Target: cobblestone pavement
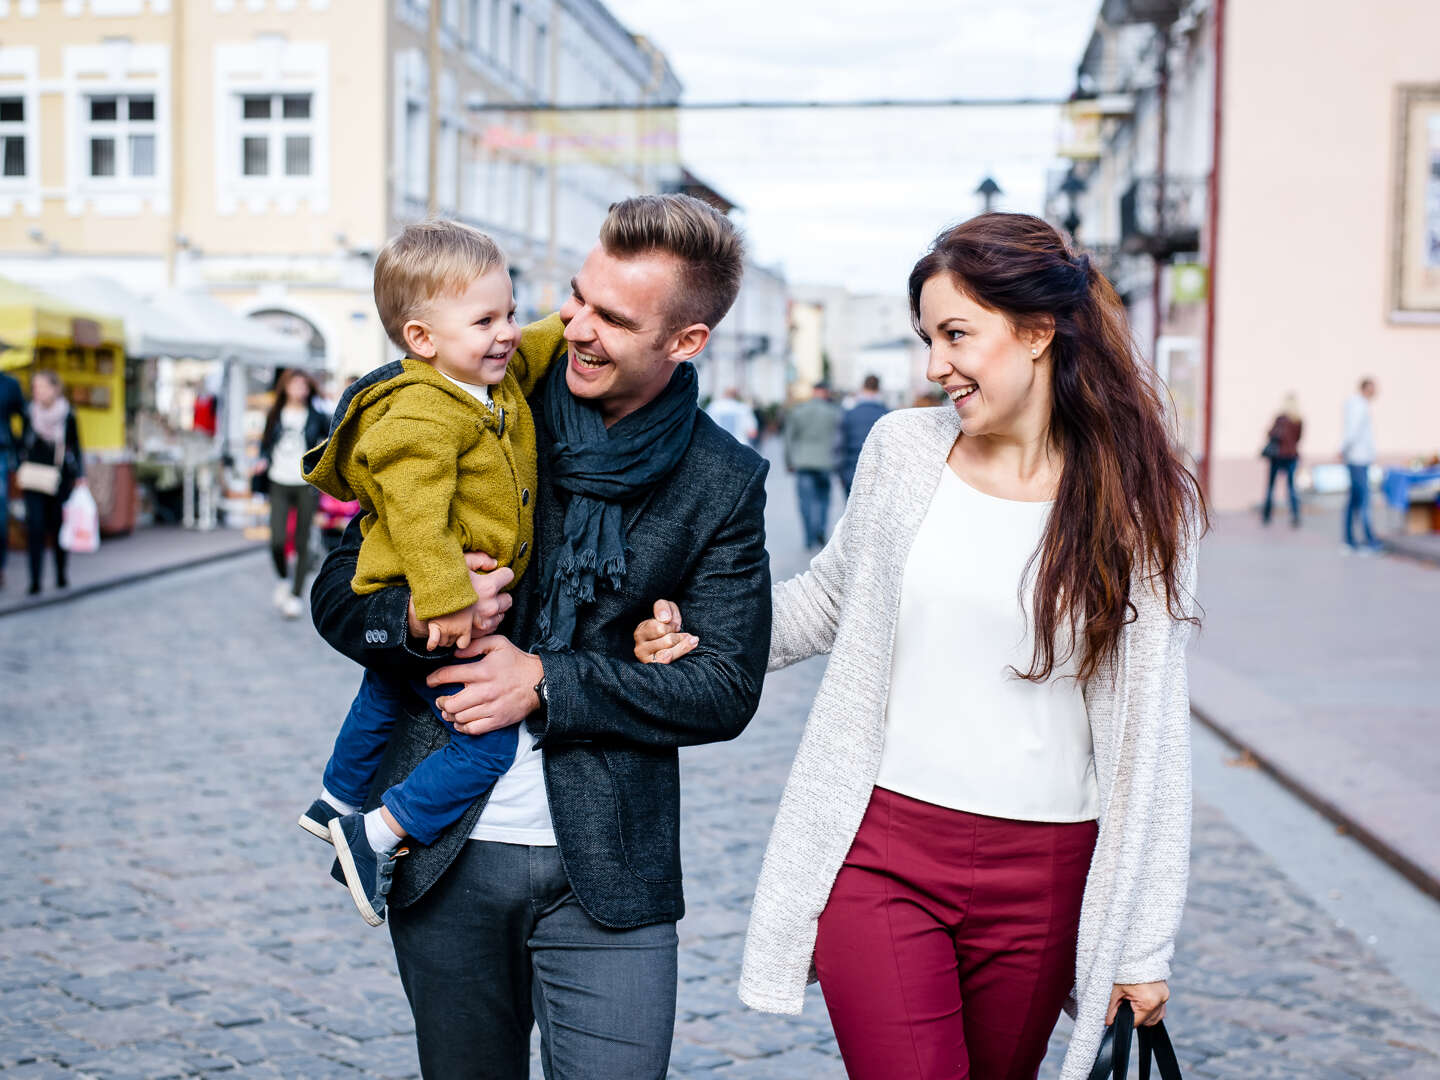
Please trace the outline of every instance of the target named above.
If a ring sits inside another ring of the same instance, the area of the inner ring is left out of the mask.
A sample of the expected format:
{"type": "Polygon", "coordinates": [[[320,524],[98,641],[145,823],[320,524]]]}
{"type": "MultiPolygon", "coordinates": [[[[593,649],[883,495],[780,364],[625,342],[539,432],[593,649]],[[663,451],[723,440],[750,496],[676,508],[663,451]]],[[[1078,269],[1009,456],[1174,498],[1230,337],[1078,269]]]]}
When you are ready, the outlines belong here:
{"type": "MultiPolygon", "coordinates": [[[[402,1077],[416,1074],[410,1020],[384,932],[367,929],[327,873],[327,849],[295,828],[294,818],[308,802],[357,671],[321,645],[307,622],[281,622],[269,605],[269,570],[261,556],[250,556],[0,621],[0,783],[11,811],[0,905],[0,1074],[10,1077],[402,1077]]],[[[1415,1078],[1440,1076],[1440,1020],[1233,828],[1220,808],[1197,806],[1194,876],[1176,971],[1172,1026],[1189,1077],[1415,1078]]],[[[813,661],[770,679],[760,713],[741,740],[685,752],[685,860],[690,913],[681,924],[681,981],[672,1077],[795,1080],[843,1076],[818,991],[800,1019],[744,1011],[734,993],[748,903],[775,804],[821,667],[813,661]]],[[[1056,1076],[1058,1051],[1041,1075],[1056,1076]]]]}

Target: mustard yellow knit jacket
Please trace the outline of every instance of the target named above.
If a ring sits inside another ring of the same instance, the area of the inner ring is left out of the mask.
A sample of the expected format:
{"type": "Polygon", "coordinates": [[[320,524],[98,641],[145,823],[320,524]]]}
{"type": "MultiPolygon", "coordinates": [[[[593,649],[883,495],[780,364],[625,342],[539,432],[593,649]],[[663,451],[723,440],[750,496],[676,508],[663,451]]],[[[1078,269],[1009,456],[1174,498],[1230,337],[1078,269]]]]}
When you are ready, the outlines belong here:
{"type": "Polygon", "coordinates": [[[464,552],[487,552],[521,577],[529,564],[533,543],[533,514],[537,479],[535,426],[526,398],[556,358],[564,355],[563,325],[556,315],[526,327],[503,380],[491,388],[492,409],[440,375],[430,364],[408,357],[386,367],[395,374],[358,385],[326,441],[306,454],[306,481],[337,498],[361,502],[363,539],[351,588],[363,595],[394,585],[409,585],[417,617],[426,619],[460,611],[477,601],[463,559],[464,552]]]}

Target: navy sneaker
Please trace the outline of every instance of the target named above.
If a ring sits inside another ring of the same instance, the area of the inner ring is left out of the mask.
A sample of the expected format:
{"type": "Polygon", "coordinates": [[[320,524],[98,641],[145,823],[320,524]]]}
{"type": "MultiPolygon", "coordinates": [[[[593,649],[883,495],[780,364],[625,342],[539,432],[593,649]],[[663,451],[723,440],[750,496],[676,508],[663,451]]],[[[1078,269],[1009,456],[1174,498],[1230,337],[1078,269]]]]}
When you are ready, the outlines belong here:
{"type": "Polygon", "coordinates": [[[312,835],[327,842],[332,842],[329,827],[330,820],[341,816],[340,812],[323,799],[316,799],[298,819],[298,825],[312,835]]]}
{"type": "Polygon", "coordinates": [[[368,841],[363,814],[356,813],[333,818],[328,826],[344,881],[359,912],[369,925],[378,926],[384,923],[386,900],[391,885],[396,859],[409,852],[404,846],[384,855],[376,854],[368,841]]]}

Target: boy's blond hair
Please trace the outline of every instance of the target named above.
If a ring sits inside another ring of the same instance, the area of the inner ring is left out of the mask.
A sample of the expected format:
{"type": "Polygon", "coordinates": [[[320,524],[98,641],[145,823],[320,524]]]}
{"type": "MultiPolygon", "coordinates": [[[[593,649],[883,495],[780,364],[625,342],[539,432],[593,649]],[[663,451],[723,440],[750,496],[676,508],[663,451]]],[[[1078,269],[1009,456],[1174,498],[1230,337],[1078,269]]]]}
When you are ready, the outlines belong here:
{"type": "Polygon", "coordinates": [[[377,309],[387,335],[400,349],[409,351],[401,332],[409,320],[423,317],[429,305],[439,297],[461,293],[472,281],[496,268],[507,269],[506,257],[492,238],[477,229],[452,220],[429,220],[407,226],[386,244],[376,260],[373,291],[377,309]]]}

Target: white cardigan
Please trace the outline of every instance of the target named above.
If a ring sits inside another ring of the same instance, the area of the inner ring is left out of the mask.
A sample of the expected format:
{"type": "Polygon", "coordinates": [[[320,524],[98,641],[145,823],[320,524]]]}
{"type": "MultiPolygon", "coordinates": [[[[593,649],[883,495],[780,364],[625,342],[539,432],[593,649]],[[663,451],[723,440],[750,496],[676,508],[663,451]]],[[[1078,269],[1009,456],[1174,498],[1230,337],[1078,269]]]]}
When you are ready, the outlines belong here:
{"type": "MultiPolygon", "coordinates": [[[[820,653],[831,654],[782,797],[758,882],[747,936],[739,994],[747,1006],[798,1015],[812,971],[817,921],[866,810],[881,760],[895,627],[905,561],[960,430],[956,412],[945,407],[894,411],[876,423],[865,443],[845,514],[831,539],[806,572],[775,587],[770,663],[772,671],[820,653]]],[[[1099,833],[1085,889],[1078,938],[1075,991],[1067,1007],[1077,1021],[1060,1080],[1084,1080],[1094,1063],[1113,984],[1166,980],[1186,894],[1191,816],[1189,710],[1185,652],[1192,625],[1169,616],[1162,591],[1137,571],[1130,590],[1137,617],[1122,631],[1119,652],[1085,687],[1100,799],[1099,833]]],[[[1194,543],[1187,543],[1179,578],[1187,612],[1194,610],[1194,543]]]]}

